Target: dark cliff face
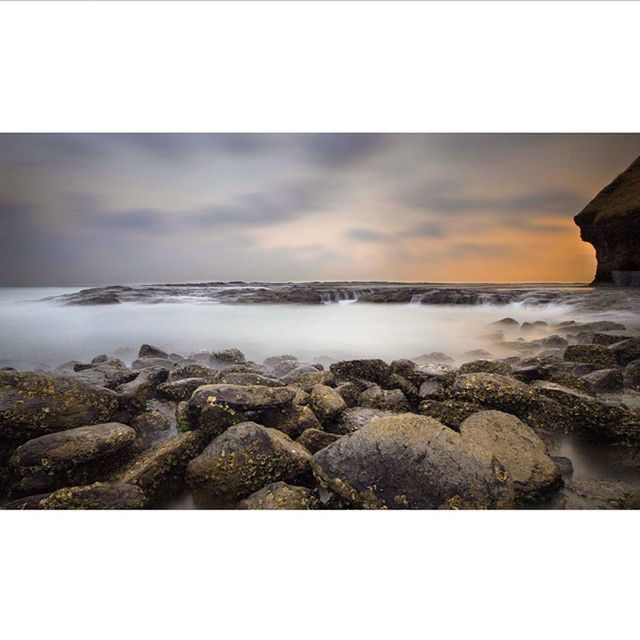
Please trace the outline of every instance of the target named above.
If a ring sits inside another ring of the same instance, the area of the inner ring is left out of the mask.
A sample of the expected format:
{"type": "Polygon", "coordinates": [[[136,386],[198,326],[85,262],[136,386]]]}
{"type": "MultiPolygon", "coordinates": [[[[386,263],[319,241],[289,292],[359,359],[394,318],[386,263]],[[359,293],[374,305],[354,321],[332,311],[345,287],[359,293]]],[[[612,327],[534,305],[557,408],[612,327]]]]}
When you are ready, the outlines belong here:
{"type": "Polygon", "coordinates": [[[573,220],[580,228],[582,240],[591,243],[596,249],[597,267],[594,284],[631,284],[637,287],[640,283],[640,156],[628,168],[598,194],[573,220]]]}

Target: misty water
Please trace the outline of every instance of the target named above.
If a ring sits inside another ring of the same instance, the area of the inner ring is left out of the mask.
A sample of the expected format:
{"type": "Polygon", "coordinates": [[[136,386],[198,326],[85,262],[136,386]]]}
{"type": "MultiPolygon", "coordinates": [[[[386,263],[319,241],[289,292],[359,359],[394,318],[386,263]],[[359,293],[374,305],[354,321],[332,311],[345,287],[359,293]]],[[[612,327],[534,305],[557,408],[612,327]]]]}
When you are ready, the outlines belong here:
{"type": "MultiPolygon", "coordinates": [[[[522,322],[547,321],[550,325],[566,320],[613,319],[636,327],[638,323],[638,313],[627,311],[579,312],[569,304],[530,305],[519,303],[500,305],[475,305],[372,304],[348,300],[319,305],[219,304],[190,300],[167,303],[125,303],[109,305],[68,306],[44,299],[79,290],[75,288],[0,288],[0,367],[12,366],[22,370],[54,367],[68,360],[88,361],[101,352],[120,358],[129,364],[136,358],[139,345],[145,342],[185,356],[198,351],[238,347],[249,359],[259,362],[272,355],[291,354],[303,360],[338,359],[376,357],[389,361],[399,358],[411,358],[432,352],[445,352],[459,363],[475,358],[464,354],[475,349],[485,349],[497,357],[508,356],[490,336],[497,329],[490,324],[508,316],[522,322]]],[[[552,453],[569,457],[574,465],[574,477],[620,480],[640,480],[640,461],[634,452],[619,453],[615,448],[601,447],[567,436],[559,440],[552,453]]],[[[190,495],[170,504],[175,508],[198,507],[190,495]]],[[[541,330],[544,336],[554,330],[550,328],[541,330]]]]}

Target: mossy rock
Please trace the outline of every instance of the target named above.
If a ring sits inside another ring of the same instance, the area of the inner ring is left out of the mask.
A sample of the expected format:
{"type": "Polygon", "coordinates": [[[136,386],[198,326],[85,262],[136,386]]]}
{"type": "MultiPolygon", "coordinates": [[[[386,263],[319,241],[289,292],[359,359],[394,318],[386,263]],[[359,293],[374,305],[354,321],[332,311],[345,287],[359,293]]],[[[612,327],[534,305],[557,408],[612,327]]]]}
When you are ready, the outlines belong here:
{"type": "Polygon", "coordinates": [[[187,482],[193,490],[201,492],[211,498],[230,501],[242,499],[270,483],[281,480],[290,481],[300,477],[309,472],[310,454],[306,449],[278,430],[267,428],[252,422],[245,422],[231,427],[211,442],[202,453],[190,462],[187,469],[187,482]]]}
{"type": "Polygon", "coordinates": [[[60,489],[50,494],[39,501],[40,508],[46,510],[119,510],[142,509],[145,503],[145,497],[143,491],[137,486],[119,483],[105,483],[99,482],[90,485],[65,488],[60,489]]]}
{"type": "Polygon", "coordinates": [[[120,406],[119,396],[113,391],[87,383],[71,376],[30,372],[0,371],[0,440],[22,442],[39,436],[85,425],[104,423],[115,417],[120,406]]]}
{"type": "Polygon", "coordinates": [[[296,441],[307,449],[312,454],[332,444],[342,436],[326,432],[316,428],[309,428],[304,431],[297,439],[296,441]]]}
{"type": "Polygon", "coordinates": [[[319,506],[319,502],[313,491],[305,487],[289,485],[283,482],[278,482],[267,485],[240,502],[238,506],[240,509],[257,510],[304,510],[317,509],[319,506]]]}

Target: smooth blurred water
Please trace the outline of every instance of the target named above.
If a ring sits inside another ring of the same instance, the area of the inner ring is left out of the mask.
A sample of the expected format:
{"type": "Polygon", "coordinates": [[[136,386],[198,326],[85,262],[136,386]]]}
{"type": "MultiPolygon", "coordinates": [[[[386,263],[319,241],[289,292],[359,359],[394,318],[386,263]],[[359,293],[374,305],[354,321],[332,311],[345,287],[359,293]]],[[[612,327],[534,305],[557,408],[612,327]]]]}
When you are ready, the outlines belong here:
{"type": "Polygon", "coordinates": [[[227,305],[187,301],[157,304],[128,303],[94,306],[65,306],[41,299],[79,290],[68,288],[0,288],[0,366],[15,366],[22,369],[40,366],[54,366],[70,359],[86,360],[100,353],[114,354],[128,362],[134,359],[140,343],[149,342],[166,350],[186,355],[195,351],[239,347],[250,359],[261,361],[267,356],[288,353],[307,359],[327,356],[332,358],[379,357],[388,360],[403,357],[414,357],[432,351],[440,351],[457,358],[469,350],[481,348],[495,350],[485,335],[496,330],[489,324],[508,315],[522,321],[546,320],[551,323],[575,317],[570,306],[560,305],[527,306],[520,303],[496,306],[469,306],[351,303],[347,302],[319,305],[227,305]]]}

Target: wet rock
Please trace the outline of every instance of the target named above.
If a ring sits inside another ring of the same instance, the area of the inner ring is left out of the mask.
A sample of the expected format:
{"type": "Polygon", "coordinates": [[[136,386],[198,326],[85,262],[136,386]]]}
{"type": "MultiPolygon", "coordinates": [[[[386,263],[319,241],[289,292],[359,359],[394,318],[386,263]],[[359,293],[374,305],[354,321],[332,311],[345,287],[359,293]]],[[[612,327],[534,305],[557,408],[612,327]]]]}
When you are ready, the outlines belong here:
{"type": "Polygon", "coordinates": [[[305,448],[292,440],[278,430],[267,428],[252,422],[245,422],[231,427],[224,433],[216,438],[205,448],[203,452],[189,463],[187,471],[187,481],[194,490],[201,491],[211,497],[230,501],[242,499],[270,483],[281,480],[288,481],[294,480],[309,471],[310,455],[305,448]]]}
{"type": "Polygon", "coordinates": [[[319,507],[319,501],[311,490],[305,487],[295,486],[289,485],[283,482],[275,482],[264,487],[239,503],[238,507],[242,509],[259,510],[304,510],[315,509],[319,507]]]}
{"type": "Polygon", "coordinates": [[[567,479],[572,477],[574,471],[572,462],[569,458],[561,456],[550,456],[559,469],[563,479],[567,479]]]}
{"type": "Polygon", "coordinates": [[[445,387],[438,379],[428,379],[419,386],[418,396],[420,400],[429,399],[440,399],[444,397],[445,393],[445,387]]]}
{"type": "Polygon", "coordinates": [[[411,406],[402,391],[398,389],[386,390],[381,389],[378,385],[373,385],[359,395],[359,406],[387,411],[400,412],[406,412],[411,410],[411,406]]]}
{"type": "Polygon", "coordinates": [[[117,394],[105,388],[95,386],[71,376],[28,372],[0,371],[0,440],[4,439],[20,443],[41,435],[85,425],[106,422],[114,417],[119,408],[120,402],[117,394]]]}
{"type": "Polygon", "coordinates": [[[260,423],[264,426],[278,429],[293,439],[301,435],[305,430],[312,429],[322,429],[322,426],[315,414],[308,406],[292,404],[263,411],[259,414],[260,423]]]}
{"type": "Polygon", "coordinates": [[[138,352],[138,358],[152,358],[169,359],[169,354],[162,350],[157,347],[147,344],[142,344],[138,352]]]}
{"type": "Polygon", "coordinates": [[[361,386],[354,382],[347,382],[336,386],[336,390],[344,400],[347,407],[353,407],[357,405],[359,396],[362,390],[363,390],[361,386]]]}
{"type": "Polygon", "coordinates": [[[63,487],[90,483],[99,478],[101,473],[128,454],[136,437],[136,432],[130,427],[116,422],[89,426],[84,426],[42,436],[29,441],[17,448],[10,461],[12,482],[10,490],[13,495],[28,495],[63,487]]]}
{"type": "Polygon", "coordinates": [[[144,492],[145,500],[145,506],[156,506],[171,497],[178,496],[185,488],[185,476],[188,463],[199,454],[207,443],[207,438],[200,432],[192,431],[180,434],[155,446],[132,460],[113,477],[115,481],[137,486],[144,492]]]}
{"type": "Polygon", "coordinates": [[[353,504],[367,508],[411,508],[415,509],[508,507],[513,505],[513,490],[505,470],[490,452],[464,440],[459,434],[430,418],[413,414],[377,418],[366,426],[313,455],[312,468],[318,480],[353,504]]]}
{"type": "Polygon", "coordinates": [[[172,366],[174,364],[172,360],[163,358],[142,357],[144,358],[139,358],[133,361],[131,368],[134,370],[140,370],[150,368],[161,368],[169,370],[172,366]]]}
{"type": "Polygon", "coordinates": [[[99,482],[89,485],[64,488],[57,490],[39,501],[39,508],[44,509],[89,510],[116,510],[141,509],[144,505],[145,497],[141,489],[136,486],[118,483],[107,483],[99,482]]]}
{"type": "Polygon", "coordinates": [[[280,380],[255,373],[246,372],[244,373],[224,373],[219,381],[226,384],[247,385],[258,385],[274,387],[284,386],[284,383],[280,380]]]}
{"type": "Polygon", "coordinates": [[[116,388],[116,392],[119,394],[123,408],[133,415],[143,410],[148,400],[156,394],[158,386],[165,381],[166,381],[169,373],[167,369],[159,368],[141,369],[135,379],[116,388]]]}
{"type": "Polygon", "coordinates": [[[520,323],[516,320],[510,317],[508,317],[492,323],[494,325],[510,328],[516,328],[520,326],[520,323]]]}
{"type": "Polygon", "coordinates": [[[160,396],[176,402],[188,400],[196,389],[200,387],[208,384],[206,379],[200,378],[183,378],[178,380],[166,382],[158,385],[157,389],[160,396]]]}
{"type": "Polygon", "coordinates": [[[312,454],[331,444],[342,436],[333,433],[329,433],[317,428],[309,428],[304,431],[297,439],[296,441],[307,449],[312,454]]]}
{"type": "Polygon", "coordinates": [[[236,348],[229,348],[223,350],[211,352],[210,357],[211,363],[215,365],[234,364],[241,364],[247,361],[243,352],[236,348]]]}
{"type": "Polygon", "coordinates": [[[383,388],[387,386],[391,372],[390,366],[380,359],[363,359],[359,360],[353,360],[343,361],[331,364],[329,368],[337,381],[365,380],[373,382],[379,385],[383,388]]]}
{"type": "Polygon", "coordinates": [[[136,432],[136,437],[132,448],[134,452],[139,452],[144,451],[168,436],[172,426],[171,421],[168,416],[157,410],[150,410],[139,414],[133,418],[130,425],[136,432]]]}
{"type": "Polygon", "coordinates": [[[491,373],[495,373],[508,376],[513,374],[513,368],[508,364],[500,361],[482,360],[474,360],[463,364],[459,369],[459,374],[484,372],[491,373]]]}
{"type": "Polygon", "coordinates": [[[220,377],[220,372],[217,370],[201,364],[195,363],[177,363],[172,365],[168,378],[168,381],[172,382],[188,378],[197,378],[206,380],[207,385],[217,382],[220,377]]]}
{"type": "Polygon", "coordinates": [[[640,391],[640,359],[631,362],[624,367],[623,374],[623,378],[624,386],[633,389],[640,391]]]}
{"type": "Polygon", "coordinates": [[[317,384],[312,387],[310,391],[309,405],[321,423],[328,424],[335,421],[339,416],[347,407],[341,395],[334,389],[325,385],[317,384]]]}
{"type": "Polygon", "coordinates": [[[623,373],[618,369],[601,369],[585,375],[582,379],[585,381],[589,390],[593,393],[600,393],[610,391],[614,391],[622,389],[623,385],[623,373]]]}
{"type": "Polygon", "coordinates": [[[640,338],[632,338],[613,345],[607,348],[613,355],[620,366],[625,366],[632,362],[632,361],[640,359],[640,338]]]}
{"type": "Polygon", "coordinates": [[[464,420],[460,426],[460,433],[465,441],[473,443],[491,452],[507,472],[519,499],[526,500],[534,500],[542,495],[559,487],[561,483],[561,476],[558,467],[550,457],[544,443],[532,429],[513,415],[497,411],[481,411],[464,420]]]}
{"type": "Polygon", "coordinates": [[[602,345],[571,345],[565,350],[564,359],[568,361],[588,363],[597,365],[603,368],[608,368],[615,367],[617,363],[615,357],[608,348],[602,345]]]}
{"type": "Polygon", "coordinates": [[[483,407],[477,404],[461,401],[449,399],[444,399],[440,401],[427,399],[421,402],[418,409],[418,413],[435,419],[452,429],[458,431],[462,422],[475,413],[484,409],[483,407]]]}
{"type": "Polygon", "coordinates": [[[569,415],[574,429],[584,432],[600,440],[607,442],[618,442],[629,443],[640,442],[640,418],[631,411],[625,407],[607,404],[584,394],[551,382],[538,382],[533,384],[537,391],[563,406],[569,415]]]}
{"type": "Polygon", "coordinates": [[[627,499],[637,490],[637,486],[629,483],[591,479],[581,479],[573,478],[566,481],[564,486],[555,498],[549,505],[551,509],[569,509],[574,510],[595,509],[599,510],[622,509],[626,507],[627,499]]]}

